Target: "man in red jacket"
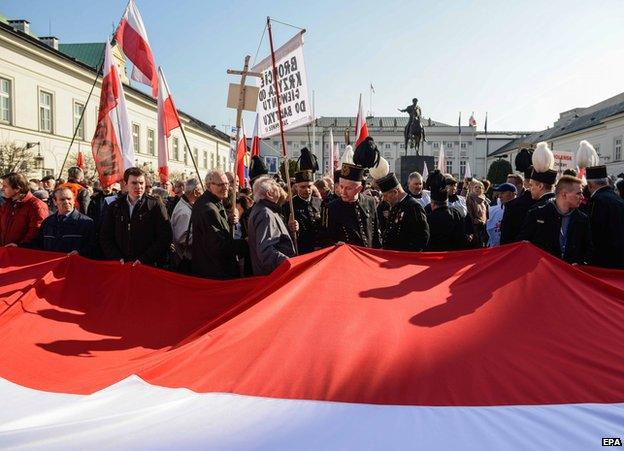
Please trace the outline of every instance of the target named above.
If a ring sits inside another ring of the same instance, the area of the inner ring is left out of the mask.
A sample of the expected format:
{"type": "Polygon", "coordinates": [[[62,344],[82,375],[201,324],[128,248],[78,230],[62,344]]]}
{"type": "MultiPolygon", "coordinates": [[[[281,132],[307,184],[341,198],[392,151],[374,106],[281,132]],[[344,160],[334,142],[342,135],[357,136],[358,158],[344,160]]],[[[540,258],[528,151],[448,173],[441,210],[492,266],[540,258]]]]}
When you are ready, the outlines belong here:
{"type": "Polygon", "coordinates": [[[34,196],[30,193],[28,180],[23,174],[17,173],[8,173],[2,177],[2,195],[5,201],[0,208],[0,246],[4,246],[8,244],[20,244],[32,241],[35,237],[42,222],[48,215],[48,208],[46,204],[34,196]]]}

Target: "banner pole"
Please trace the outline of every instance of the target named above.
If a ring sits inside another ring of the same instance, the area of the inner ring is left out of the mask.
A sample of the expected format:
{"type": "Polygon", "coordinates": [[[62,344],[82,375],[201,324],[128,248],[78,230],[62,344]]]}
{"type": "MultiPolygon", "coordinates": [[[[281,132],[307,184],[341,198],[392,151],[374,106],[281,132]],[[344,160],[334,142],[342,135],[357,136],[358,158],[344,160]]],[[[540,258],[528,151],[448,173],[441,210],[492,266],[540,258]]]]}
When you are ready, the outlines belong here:
{"type": "MultiPolygon", "coordinates": [[[[284,158],[284,164],[289,202],[290,218],[294,219],[294,208],[292,198],[292,189],[290,181],[290,176],[288,154],[285,137],[282,116],[278,76],[276,64],[272,34],[271,19],[267,16],[267,23],[272,63],[273,72],[272,76],[274,84],[277,104],[277,111],[284,158]]],[[[297,232],[291,231],[293,238],[293,243],[295,251],[295,254],[298,254],[297,237],[297,232]]]]}

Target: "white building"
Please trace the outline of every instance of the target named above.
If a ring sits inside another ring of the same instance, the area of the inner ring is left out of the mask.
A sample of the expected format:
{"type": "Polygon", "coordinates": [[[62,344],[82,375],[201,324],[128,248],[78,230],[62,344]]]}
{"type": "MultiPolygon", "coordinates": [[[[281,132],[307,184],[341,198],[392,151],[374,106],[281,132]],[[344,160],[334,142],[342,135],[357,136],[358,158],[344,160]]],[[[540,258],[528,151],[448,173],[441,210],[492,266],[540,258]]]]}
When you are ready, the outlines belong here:
{"type": "MultiPolygon", "coordinates": [[[[39,153],[39,167],[30,169],[30,175],[36,177],[48,174],[56,176],[68,151],[73,134],[79,122],[80,114],[85,112],[69,155],[74,155],[81,149],[86,155],[91,155],[91,140],[95,131],[101,84],[99,78],[87,105],[87,99],[103,57],[104,43],[82,44],[60,44],[55,36],[38,38],[30,31],[30,24],[24,20],[9,21],[0,16],[0,143],[13,143],[24,146],[28,143],[40,143],[32,150],[39,153]]],[[[125,89],[128,111],[133,133],[136,163],[157,169],[157,111],[155,98],[127,85],[125,89]]],[[[202,177],[208,169],[217,167],[226,168],[230,165],[229,137],[212,126],[180,111],[188,140],[202,177]]],[[[191,175],[194,170],[180,130],[175,129],[170,140],[170,172],[191,175]]],[[[122,78],[126,77],[124,60],[119,50],[115,50],[122,78]]],[[[76,162],[68,161],[65,170],[76,162]]]]}
{"type": "MultiPolygon", "coordinates": [[[[487,173],[487,149],[493,151],[521,136],[528,134],[527,132],[490,132],[486,135],[470,126],[462,126],[460,135],[458,126],[446,124],[428,119],[424,119],[423,124],[425,128],[426,140],[420,152],[421,155],[434,156],[436,163],[440,148],[443,144],[446,161],[446,172],[462,178],[468,163],[474,177],[484,177],[487,173]]],[[[301,148],[306,147],[314,150],[320,162],[324,161],[323,167],[327,167],[329,155],[329,134],[331,129],[341,155],[346,146],[346,133],[349,132],[349,140],[352,144],[354,140],[355,117],[322,117],[316,120],[315,127],[302,127],[286,133],[287,146],[290,158],[299,158],[301,148]]],[[[395,168],[400,156],[406,155],[404,145],[404,129],[409,118],[405,115],[400,117],[368,117],[367,122],[369,133],[374,139],[383,156],[389,163],[391,170],[395,168]]],[[[263,155],[281,155],[281,147],[280,137],[276,136],[263,143],[263,155]]],[[[415,155],[415,150],[409,149],[409,155],[415,155]]]]}
{"type": "Polygon", "coordinates": [[[624,92],[586,108],[577,108],[561,113],[559,118],[552,127],[515,140],[500,148],[489,153],[488,159],[502,158],[509,158],[512,164],[519,150],[524,147],[533,147],[537,142],[546,141],[554,152],[556,161],[556,168],[561,171],[574,165],[573,159],[581,140],[586,140],[592,143],[600,157],[601,162],[607,166],[607,172],[612,175],[617,175],[624,172],[624,162],[622,146],[624,134],[624,92]]]}

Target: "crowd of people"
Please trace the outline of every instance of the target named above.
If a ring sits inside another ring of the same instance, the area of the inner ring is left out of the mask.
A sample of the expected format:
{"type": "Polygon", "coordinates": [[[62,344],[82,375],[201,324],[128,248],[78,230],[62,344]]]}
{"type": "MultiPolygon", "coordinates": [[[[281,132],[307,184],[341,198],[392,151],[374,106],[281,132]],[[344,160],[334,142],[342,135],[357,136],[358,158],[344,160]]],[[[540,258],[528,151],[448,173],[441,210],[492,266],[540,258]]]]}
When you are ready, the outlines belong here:
{"type": "MultiPolygon", "coordinates": [[[[613,181],[602,166],[587,167],[584,179],[571,169],[561,176],[550,168],[530,167],[522,173],[510,173],[505,182],[494,186],[487,180],[468,179],[460,180],[436,170],[425,179],[417,171],[401,182],[392,171],[372,178],[366,165],[345,162],[332,176],[315,177],[315,167],[301,167],[290,181],[293,195],[278,174],[270,176],[260,157],[252,158],[248,186],[241,187],[233,173],[211,169],[203,182],[197,179],[153,184],[149,176],[137,167],[126,169],[123,182],[104,187],[85,184],[83,171],[76,166],[69,169],[67,182],[50,176],[31,181],[22,173],[10,173],[2,176],[2,197],[0,207],[0,245],[79,254],[89,258],[149,265],[206,278],[221,279],[268,274],[288,258],[340,243],[402,251],[448,251],[496,246],[526,240],[549,253],[572,264],[583,264],[624,269],[624,180],[613,181]]],[[[357,147],[355,155],[377,151],[372,137],[357,147]]]]}

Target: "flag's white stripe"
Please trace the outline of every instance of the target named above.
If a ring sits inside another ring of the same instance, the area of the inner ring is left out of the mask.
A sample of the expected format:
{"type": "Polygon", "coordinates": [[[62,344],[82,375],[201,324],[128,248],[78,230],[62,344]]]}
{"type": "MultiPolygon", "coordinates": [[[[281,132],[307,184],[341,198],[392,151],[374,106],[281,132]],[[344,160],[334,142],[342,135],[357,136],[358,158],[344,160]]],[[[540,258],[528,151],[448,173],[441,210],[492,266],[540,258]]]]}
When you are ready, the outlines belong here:
{"type": "Polygon", "coordinates": [[[624,404],[585,404],[534,406],[454,407],[393,406],[278,399],[215,393],[199,394],[186,389],[172,389],[153,386],[134,376],[90,396],[58,394],[28,389],[0,379],[0,396],[3,401],[0,411],[0,448],[52,449],[293,449],[325,450],[330,449],[472,449],[476,450],[493,449],[599,449],[602,437],[624,437],[624,404]]]}

